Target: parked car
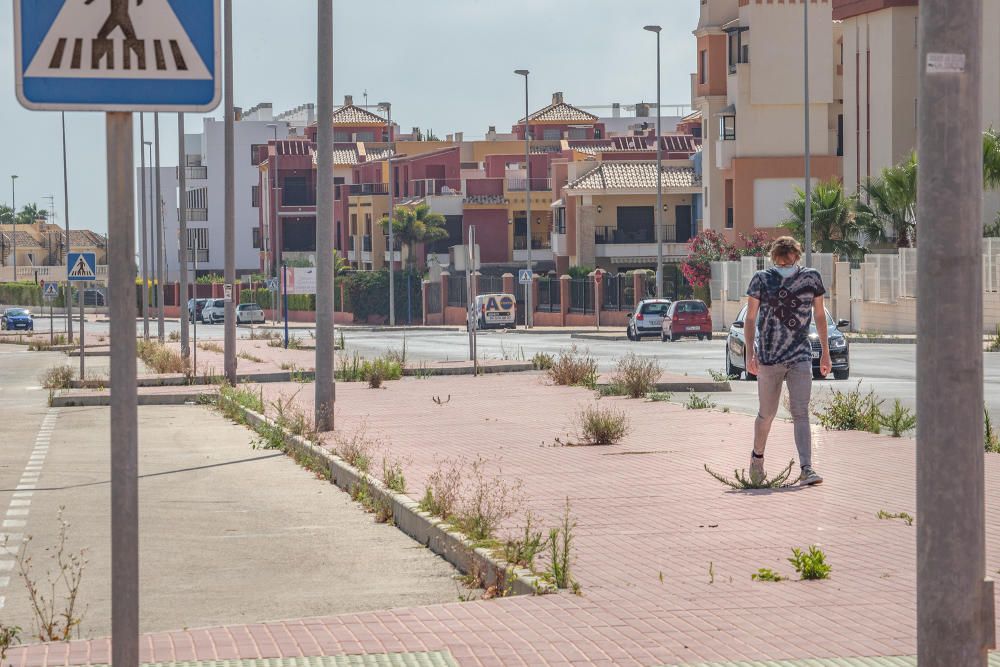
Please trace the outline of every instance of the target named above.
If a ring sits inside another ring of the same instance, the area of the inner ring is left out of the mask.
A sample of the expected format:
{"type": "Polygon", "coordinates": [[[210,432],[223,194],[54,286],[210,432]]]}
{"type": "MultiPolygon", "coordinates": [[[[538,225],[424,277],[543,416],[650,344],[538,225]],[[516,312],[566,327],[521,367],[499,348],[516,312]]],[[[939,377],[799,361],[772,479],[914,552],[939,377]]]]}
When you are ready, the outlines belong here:
{"type": "Polygon", "coordinates": [[[204,321],[203,316],[203,310],[209,299],[201,298],[195,299],[193,298],[188,301],[187,307],[189,316],[189,321],[194,322],[195,320],[200,321],[204,321]]]}
{"type": "Polygon", "coordinates": [[[106,306],[106,299],[104,293],[98,289],[86,289],[84,292],[84,305],[90,307],[102,307],[106,306]]]}
{"type": "Polygon", "coordinates": [[[264,312],[258,304],[254,303],[246,303],[237,305],[236,314],[236,318],[237,324],[246,324],[265,323],[265,317],[264,312]]]}
{"type": "Polygon", "coordinates": [[[683,337],[696,337],[700,340],[712,340],[712,323],[711,314],[706,304],[700,300],[680,300],[671,304],[662,320],[661,329],[661,341],[676,341],[683,337]]]}
{"type": "Polygon", "coordinates": [[[29,331],[33,331],[33,318],[29,310],[21,308],[7,308],[0,317],[0,329],[5,330],[15,330],[19,329],[29,331]]]}
{"type": "MultiPolygon", "coordinates": [[[[746,372],[746,350],[744,332],[747,306],[743,306],[736,319],[732,324],[727,338],[725,370],[729,376],[736,379],[745,374],[747,380],[755,380],[756,376],[746,372]]],[[[849,342],[840,330],[850,325],[848,320],[835,321],[829,311],[825,310],[828,324],[828,336],[834,379],[845,380],[850,376],[849,342]]],[[[814,319],[810,326],[809,338],[811,343],[813,375],[815,379],[824,379],[819,370],[821,347],[814,319]]]]}
{"type": "Polygon", "coordinates": [[[625,315],[628,319],[627,330],[627,336],[629,340],[639,341],[643,336],[657,336],[661,335],[662,320],[672,302],[668,299],[645,299],[636,304],[634,311],[625,315]]]}
{"type": "Polygon", "coordinates": [[[225,299],[207,299],[201,314],[202,321],[208,324],[212,324],[224,321],[225,313],[225,299]]]}

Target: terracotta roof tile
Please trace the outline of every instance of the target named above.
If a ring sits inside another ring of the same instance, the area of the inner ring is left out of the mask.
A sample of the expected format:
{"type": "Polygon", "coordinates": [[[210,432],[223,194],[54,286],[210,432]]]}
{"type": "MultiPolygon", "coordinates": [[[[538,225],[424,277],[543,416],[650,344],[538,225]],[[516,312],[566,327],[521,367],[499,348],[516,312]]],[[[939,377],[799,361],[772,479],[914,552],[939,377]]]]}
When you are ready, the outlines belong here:
{"type": "MultiPolygon", "coordinates": [[[[591,114],[564,102],[560,102],[550,105],[533,113],[528,117],[532,121],[560,121],[593,123],[599,120],[598,116],[591,114]]],[[[525,119],[521,118],[517,124],[523,124],[525,119]]]]}
{"type": "MultiPolygon", "coordinates": [[[[656,163],[651,161],[609,161],[601,163],[592,170],[566,186],[567,190],[656,189],[656,163]]],[[[664,188],[688,189],[700,186],[701,182],[691,167],[664,166],[662,170],[662,183],[664,188]]]]}
{"type": "Polygon", "coordinates": [[[354,104],[341,106],[333,112],[333,120],[335,125],[359,125],[379,123],[384,125],[387,120],[354,104]]]}

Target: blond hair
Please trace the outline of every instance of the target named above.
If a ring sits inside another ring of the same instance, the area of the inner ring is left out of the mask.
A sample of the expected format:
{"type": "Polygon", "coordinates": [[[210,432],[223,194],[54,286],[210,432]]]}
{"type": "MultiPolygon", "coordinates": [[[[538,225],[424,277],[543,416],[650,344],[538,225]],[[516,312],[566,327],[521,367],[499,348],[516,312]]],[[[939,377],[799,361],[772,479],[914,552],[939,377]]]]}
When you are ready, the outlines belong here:
{"type": "Polygon", "coordinates": [[[794,256],[793,262],[797,261],[803,254],[802,248],[798,241],[790,236],[782,236],[773,241],[770,248],[770,258],[773,263],[778,264],[780,260],[787,260],[788,257],[794,256]]]}

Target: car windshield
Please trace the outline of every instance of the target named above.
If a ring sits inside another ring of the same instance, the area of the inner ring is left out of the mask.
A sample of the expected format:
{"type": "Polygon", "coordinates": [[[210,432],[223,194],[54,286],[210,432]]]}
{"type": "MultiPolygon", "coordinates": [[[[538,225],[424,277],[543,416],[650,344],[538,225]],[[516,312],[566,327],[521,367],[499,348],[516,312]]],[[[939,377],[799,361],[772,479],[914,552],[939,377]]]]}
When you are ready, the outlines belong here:
{"type": "Polygon", "coordinates": [[[675,309],[675,313],[703,313],[707,312],[707,307],[703,302],[697,301],[686,301],[684,302],[679,302],[675,309]]]}
{"type": "Polygon", "coordinates": [[[651,303],[643,304],[640,311],[643,314],[661,315],[665,314],[670,304],[666,302],[658,302],[656,303],[651,303]]]}
{"type": "Polygon", "coordinates": [[[221,300],[216,300],[213,305],[214,307],[219,308],[224,308],[224,300],[219,299],[221,300]]]}
{"type": "Polygon", "coordinates": [[[10,309],[5,312],[9,316],[25,316],[29,314],[27,310],[21,309],[10,309]]]}

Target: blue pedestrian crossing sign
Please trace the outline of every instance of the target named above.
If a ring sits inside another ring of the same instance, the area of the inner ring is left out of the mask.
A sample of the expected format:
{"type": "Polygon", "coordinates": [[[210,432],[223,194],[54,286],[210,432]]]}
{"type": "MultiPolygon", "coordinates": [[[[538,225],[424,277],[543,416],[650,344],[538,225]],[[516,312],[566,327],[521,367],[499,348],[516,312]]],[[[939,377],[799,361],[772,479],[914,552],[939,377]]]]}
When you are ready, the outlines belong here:
{"type": "Polygon", "coordinates": [[[47,300],[53,300],[57,298],[59,293],[59,288],[57,283],[53,282],[48,282],[44,284],[43,297],[47,300]]]}
{"type": "Polygon", "coordinates": [[[519,269],[519,284],[531,284],[533,279],[533,272],[527,269],[519,269]]]}
{"type": "Polygon", "coordinates": [[[37,110],[134,111],[210,111],[219,104],[221,77],[221,0],[14,0],[14,34],[17,98],[24,107],[37,110]]]}
{"type": "Polygon", "coordinates": [[[91,282],[97,280],[96,271],[96,253],[88,252],[82,253],[68,253],[67,258],[67,276],[69,281],[78,282],[91,282]]]}

